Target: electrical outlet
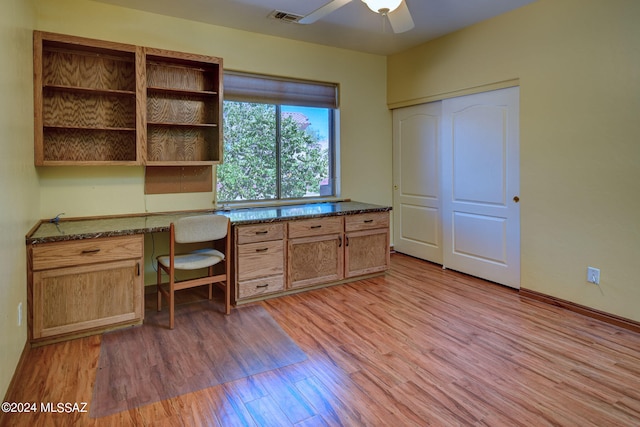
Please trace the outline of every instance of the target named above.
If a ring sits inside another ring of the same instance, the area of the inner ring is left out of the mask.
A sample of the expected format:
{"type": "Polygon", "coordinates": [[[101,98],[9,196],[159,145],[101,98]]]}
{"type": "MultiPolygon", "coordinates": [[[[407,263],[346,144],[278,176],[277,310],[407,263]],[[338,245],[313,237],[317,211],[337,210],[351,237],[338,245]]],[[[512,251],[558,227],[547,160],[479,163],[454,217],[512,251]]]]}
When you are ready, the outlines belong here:
{"type": "Polygon", "coordinates": [[[17,313],[18,313],[17,325],[20,326],[21,326],[22,322],[22,303],[21,301],[18,305],[17,313]]]}
{"type": "Polygon", "coordinates": [[[588,267],[587,272],[587,281],[594,284],[599,285],[600,279],[600,269],[592,267],[588,267]]]}

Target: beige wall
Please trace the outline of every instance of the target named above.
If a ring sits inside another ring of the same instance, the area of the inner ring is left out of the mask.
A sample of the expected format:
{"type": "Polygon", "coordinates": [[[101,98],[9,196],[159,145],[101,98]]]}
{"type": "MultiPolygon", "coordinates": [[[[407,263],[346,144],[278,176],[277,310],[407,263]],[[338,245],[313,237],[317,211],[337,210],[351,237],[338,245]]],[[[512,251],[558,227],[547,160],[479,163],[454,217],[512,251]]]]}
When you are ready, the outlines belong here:
{"type": "MultiPolygon", "coordinates": [[[[223,57],[224,68],[339,83],[341,88],[341,126],[340,145],[342,196],[372,203],[391,205],[391,180],[390,159],[391,117],[386,105],[386,57],[360,53],[272,37],[122,8],[86,0],[37,0],[37,29],[54,32],[223,57]]],[[[63,212],[68,216],[77,216],[187,209],[212,208],[213,193],[201,193],[182,195],[144,196],[142,167],[105,167],[97,168],[59,167],[55,168],[42,168],[38,171],[42,188],[40,216],[44,218],[63,212]]]]}
{"type": "Polygon", "coordinates": [[[27,332],[26,323],[26,266],[25,235],[39,216],[39,189],[33,161],[32,58],[31,52],[34,14],[32,1],[27,0],[4,0],[0,9],[0,106],[0,270],[3,276],[0,285],[0,395],[4,396],[26,341],[27,332]],[[23,307],[22,325],[18,326],[18,303],[23,307]]]}
{"type": "Polygon", "coordinates": [[[467,89],[517,78],[520,83],[521,205],[521,286],[640,322],[640,24],[640,2],[632,0],[539,0],[530,5],[388,58],[388,103],[395,107],[441,98],[467,89]],[[602,269],[600,288],[585,281],[587,265],[602,269]]]}
{"type": "Polygon", "coordinates": [[[212,194],[144,197],[141,167],[62,168],[37,168],[33,166],[31,30],[36,29],[219,56],[223,57],[227,68],[341,83],[341,154],[343,196],[374,203],[391,204],[391,117],[385,103],[395,106],[408,105],[474,87],[519,78],[521,90],[522,286],[632,319],[640,321],[640,220],[640,119],[640,45],[640,4],[635,0],[540,0],[526,7],[392,57],[385,63],[384,57],[296,42],[119,8],[85,0],[4,0],[0,17],[0,86],[0,220],[2,224],[0,266],[5,276],[0,285],[0,391],[6,390],[26,339],[26,326],[17,327],[17,303],[26,306],[24,236],[37,219],[63,212],[71,216],[211,207],[212,194]],[[587,264],[602,268],[601,288],[585,282],[587,264]]]}
{"type": "MultiPolygon", "coordinates": [[[[390,205],[391,201],[391,114],[386,105],[386,57],[298,42],[158,15],[86,0],[35,0],[37,13],[36,28],[40,30],[222,57],[225,69],[229,69],[332,82],[340,84],[340,128],[341,196],[371,203],[390,205]]],[[[66,217],[213,208],[214,193],[197,193],[148,196],[144,194],[144,168],[124,167],[43,167],[38,169],[41,192],[40,218],[50,218],[64,211],[66,217]]],[[[153,244],[147,236],[145,271],[145,282],[150,285],[155,279],[152,263],[152,248],[163,252],[163,236],[156,236],[153,244]]]]}
{"type": "Polygon", "coordinates": [[[33,29],[218,56],[224,59],[225,68],[340,83],[341,89],[341,116],[340,155],[342,170],[342,196],[373,203],[391,205],[391,178],[390,159],[391,117],[386,105],[386,58],[239,31],[106,5],[88,0],[4,0],[0,17],[0,68],[2,96],[0,101],[0,220],[2,225],[0,266],[4,279],[0,284],[0,384],[0,391],[4,395],[26,341],[26,269],[24,237],[38,219],[51,217],[63,211],[67,217],[169,210],[211,208],[214,194],[202,193],[182,195],[145,196],[143,189],[144,172],[142,167],[33,167],[32,41],[33,29]],[[22,327],[17,327],[17,306],[22,301],[25,315],[22,327]]]}

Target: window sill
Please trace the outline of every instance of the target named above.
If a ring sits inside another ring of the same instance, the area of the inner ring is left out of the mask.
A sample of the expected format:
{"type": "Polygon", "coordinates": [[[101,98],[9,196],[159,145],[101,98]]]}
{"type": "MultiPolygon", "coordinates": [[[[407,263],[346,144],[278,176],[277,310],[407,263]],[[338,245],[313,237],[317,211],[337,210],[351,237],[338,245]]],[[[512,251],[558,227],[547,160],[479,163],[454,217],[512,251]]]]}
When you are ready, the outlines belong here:
{"type": "Polygon", "coordinates": [[[272,207],[276,207],[292,205],[324,203],[345,202],[350,201],[350,199],[335,197],[318,197],[316,198],[304,198],[298,199],[276,200],[263,201],[241,202],[225,202],[218,204],[214,201],[214,210],[225,210],[249,208],[272,207]]]}

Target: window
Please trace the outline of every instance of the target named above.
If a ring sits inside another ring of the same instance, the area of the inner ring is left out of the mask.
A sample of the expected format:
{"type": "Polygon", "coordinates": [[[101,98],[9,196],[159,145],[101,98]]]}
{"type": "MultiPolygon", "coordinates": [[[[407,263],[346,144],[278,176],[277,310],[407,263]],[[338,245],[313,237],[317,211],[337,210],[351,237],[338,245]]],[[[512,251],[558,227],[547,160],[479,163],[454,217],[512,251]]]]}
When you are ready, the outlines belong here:
{"type": "Polygon", "coordinates": [[[334,116],[337,106],[337,86],[330,84],[279,79],[246,74],[225,73],[225,99],[223,107],[224,143],[223,163],[217,167],[217,198],[219,202],[284,200],[335,196],[335,123],[334,116]]]}

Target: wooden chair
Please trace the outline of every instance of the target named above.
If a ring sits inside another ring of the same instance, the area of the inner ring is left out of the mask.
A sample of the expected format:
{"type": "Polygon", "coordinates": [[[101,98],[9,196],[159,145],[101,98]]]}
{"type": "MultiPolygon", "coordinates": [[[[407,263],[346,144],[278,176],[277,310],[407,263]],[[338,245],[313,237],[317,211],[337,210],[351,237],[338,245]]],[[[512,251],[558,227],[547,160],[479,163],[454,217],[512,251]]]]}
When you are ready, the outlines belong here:
{"type": "Polygon", "coordinates": [[[212,285],[217,282],[224,290],[225,297],[224,314],[230,314],[231,307],[230,296],[231,289],[230,282],[230,222],[227,216],[208,214],[181,218],[170,224],[170,251],[169,255],[158,256],[157,283],[158,312],[162,306],[162,294],[168,299],[170,314],[170,329],[174,329],[174,321],[175,291],[207,284],[209,285],[209,299],[212,299],[212,285]],[[223,253],[213,248],[200,249],[178,254],[175,252],[178,245],[201,242],[214,242],[224,239],[225,248],[223,253]],[[176,270],[196,270],[206,268],[208,272],[207,276],[180,281],[176,281],[175,274],[176,270]],[[214,275],[214,266],[223,261],[226,269],[223,274],[214,275]],[[161,279],[163,270],[169,277],[168,289],[165,289],[161,279]]]}

